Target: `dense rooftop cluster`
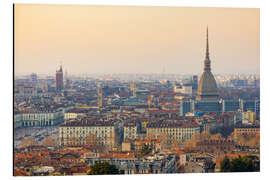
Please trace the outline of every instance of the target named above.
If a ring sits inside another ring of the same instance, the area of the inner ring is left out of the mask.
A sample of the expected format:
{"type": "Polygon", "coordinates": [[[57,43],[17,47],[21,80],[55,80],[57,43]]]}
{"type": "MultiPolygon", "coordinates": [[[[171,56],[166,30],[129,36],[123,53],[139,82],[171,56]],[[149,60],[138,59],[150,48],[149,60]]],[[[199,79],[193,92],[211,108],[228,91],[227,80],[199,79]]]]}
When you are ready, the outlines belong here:
{"type": "MultiPolygon", "coordinates": [[[[87,174],[96,163],[107,161],[117,167],[121,173],[130,174],[163,173],[210,172],[219,171],[220,160],[225,154],[238,155],[259,155],[260,100],[256,90],[252,91],[251,99],[239,99],[240,95],[236,93],[233,86],[223,87],[225,99],[221,99],[217,101],[196,101],[197,94],[196,83],[196,76],[189,79],[175,75],[147,75],[141,76],[117,75],[109,75],[98,77],[69,77],[63,78],[63,83],[56,83],[54,77],[37,78],[33,83],[30,79],[15,79],[14,110],[14,148],[14,175],[64,175],[87,174]],[[216,167],[207,165],[216,163],[216,167]],[[233,98],[226,98],[231,94],[233,98]]],[[[229,77],[222,78],[218,75],[217,84],[229,81],[229,77]]],[[[249,84],[245,90],[259,87],[249,84]]],[[[233,80],[233,84],[238,87],[240,82],[233,80]]],[[[58,80],[62,82],[60,74],[58,80]]]]}

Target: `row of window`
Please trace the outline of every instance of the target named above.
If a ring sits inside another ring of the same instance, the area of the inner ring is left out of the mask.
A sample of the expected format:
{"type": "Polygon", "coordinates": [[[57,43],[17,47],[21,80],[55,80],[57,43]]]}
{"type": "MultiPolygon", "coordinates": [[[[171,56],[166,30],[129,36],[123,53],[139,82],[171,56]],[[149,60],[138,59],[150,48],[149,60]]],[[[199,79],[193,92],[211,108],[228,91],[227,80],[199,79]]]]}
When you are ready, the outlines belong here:
{"type": "Polygon", "coordinates": [[[97,127],[94,126],[90,127],[63,127],[59,129],[67,130],[71,129],[70,130],[74,129],[72,130],[81,129],[93,129],[97,130],[104,129],[108,129],[109,130],[114,128],[112,127],[97,127]]]}
{"type": "Polygon", "coordinates": [[[156,129],[154,130],[150,131],[152,130],[147,130],[150,132],[157,132],[155,133],[161,132],[174,133],[174,132],[177,133],[182,133],[180,132],[185,133],[190,133],[199,132],[199,129],[195,129],[185,130],[174,130],[176,131],[172,130],[166,130],[160,129],[156,129]]]}

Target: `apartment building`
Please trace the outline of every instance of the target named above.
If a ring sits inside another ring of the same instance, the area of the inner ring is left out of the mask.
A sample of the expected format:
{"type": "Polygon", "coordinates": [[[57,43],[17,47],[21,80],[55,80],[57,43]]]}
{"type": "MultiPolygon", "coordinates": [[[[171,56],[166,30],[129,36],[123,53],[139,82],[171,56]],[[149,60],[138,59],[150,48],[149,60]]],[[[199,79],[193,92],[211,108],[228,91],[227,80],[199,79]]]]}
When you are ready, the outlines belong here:
{"type": "Polygon", "coordinates": [[[59,135],[60,145],[65,146],[87,145],[90,145],[103,146],[109,149],[109,150],[113,148],[116,144],[117,139],[116,136],[116,132],[114,124],[115,123],[111,121],[95,120],[80,120],[75,121],[71,121],[59,126],[59,135]]]}
{"type": "Polygon", "coordinates": [[[148,137],[159,138],[164,138],[165,136],[168,137],[172,144],[173,141],[183,142],[190,139],[194,133],[200,132],[200,127],[197,123],[193,122],[179,122],[161,121],[157,121],[159,122],[154,122],[148,123],[147,128],[147,135],[148,137]]]}

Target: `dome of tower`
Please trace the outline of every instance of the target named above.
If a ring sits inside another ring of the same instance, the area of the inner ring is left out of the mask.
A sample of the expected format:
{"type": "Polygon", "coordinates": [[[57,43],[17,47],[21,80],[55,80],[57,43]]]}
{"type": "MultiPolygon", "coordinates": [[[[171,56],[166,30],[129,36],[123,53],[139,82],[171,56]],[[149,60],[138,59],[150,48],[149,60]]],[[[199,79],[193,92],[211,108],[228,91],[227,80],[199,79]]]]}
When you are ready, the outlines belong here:
{"type": "Polygon", "coordinates": [[[218,93],[217,86],[215,79],[213,75],[210,71],[204,71],[200,79],[198,87],[198,94],[216,94],[218,93]]]}
{"type": "Polygon", "coordinates": [[[209,53],[208,34],[208,27],[207,29],[206,48],[206,54],[204,62],[204,71],[200,79],[197,92],[198,96],[197,95],[197,100],[218,100],[219,95],[218,94],[218,90],[217,86],[216,81],[211,71],[211,62],[209,57],[209,53]]]}

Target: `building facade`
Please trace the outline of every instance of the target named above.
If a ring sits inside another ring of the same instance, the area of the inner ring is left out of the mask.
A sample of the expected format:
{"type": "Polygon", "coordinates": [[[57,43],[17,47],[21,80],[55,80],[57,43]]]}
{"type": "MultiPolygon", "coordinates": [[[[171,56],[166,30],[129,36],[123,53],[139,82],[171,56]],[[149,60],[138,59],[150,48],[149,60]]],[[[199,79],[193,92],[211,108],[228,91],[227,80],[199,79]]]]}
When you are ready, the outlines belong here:
{"type": "Polygon", "coordinates": [[[147,136],[150,137],[158,139],[160,138],[160,139],[168,137],[170,142],[171,143],[173,143],[175,141],[182,143],[187,140],[191,139],[192,135],[196,133],[199,133],[201,128],[200,127],[197,123],[179,123],[162,121],[160,122],[154,122],[148,123],[147,128],[147,136]]]}
{"type": "Polygon", "coordinates": [[[250,110],[246,111],[248,112],[242,112],[242,117],[241,115],[242,119],[242,124],[255,124],[256,117],[256,113],[250,110]]]}
{"type": "Polygon", "coordinates": [[[126,122],[124,125],[123,130],[124,128],[124,140],[129,139],[136,139],[137,137],[137,127],[136,122],[126,122]]]}
{"type": "Polygon", "coordinates": [[[56,90],[58,91],[62,91],[64,86],[63,79],[63,73],[62,66],[60,66],[60,69],[56,71],[56,90]]]}
{"type": "Polygon", "coordinates": [[[15,115],[14,118],[16,126],[17,127],[36,127],[49,126],[53,126],[63,122],[63,117],[64,115],[62,110],[57,110],[59,111],[41,111],[25,112],[18,114],[15,115]]]}
{"type": "Polygon", "coordinates": [[[221,101],[222,107],[222,112],[233,112],[238,111],[239,107],[240,109],[239,102],[240,101],[232,100],[226,100],[222,99],[221,101]]]}
{"type": "Polygon", "coordinates": [[[113,122],[104,121],[86,120],[83,120],[79,121],[74,121],[66,123],[60,126],[59,127],[59,135],[60,145],[64,146],[89,145],[105,146],[109,149],[112,149],[116,144],[116,132],[115,127],[113,122]],[[89,134],[93,136],[94,137],[90,137],[89,134]]]}
{"type": "Polygon", "coordinates": [[[233,132],[234,138],[235,142],[236,141],[238,137],[243,136],[256,136],[260,135],[260,127],[255,125],[238,125],[240,126],[236,126],[233,132]]]}

